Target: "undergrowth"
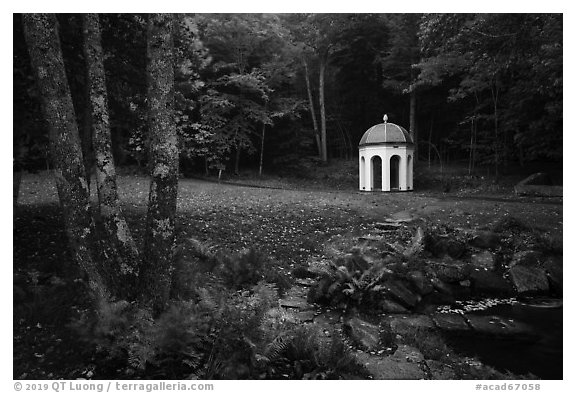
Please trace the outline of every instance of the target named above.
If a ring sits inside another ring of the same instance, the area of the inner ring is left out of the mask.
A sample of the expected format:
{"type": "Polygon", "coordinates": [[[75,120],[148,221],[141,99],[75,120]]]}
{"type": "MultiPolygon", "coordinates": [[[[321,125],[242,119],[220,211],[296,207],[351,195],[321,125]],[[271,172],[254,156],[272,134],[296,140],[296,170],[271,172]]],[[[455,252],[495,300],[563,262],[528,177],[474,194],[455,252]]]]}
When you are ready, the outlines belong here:
{"type": "Polygon", "coordinates": [[[170,306],[161,314],[156,316],[136,303],[101,301],[95,310],[85,312],[70,325],[82,340],[93,346],[105,364],[113,364],[116,371],[100,370],[100,377],[117,378],[210,379],[342,378],[361,371],[344,345],[336,340],[325,343],[321,334],[306,330],[286,317],[286,312],[279,306],[280,284],[287,288],[290,283],[288,278],[272,274],[268,258],[254,250],[248,250],[235,255],[215,251],[214,247],[195,241],[191,241],[177,249],[170,306]]]}

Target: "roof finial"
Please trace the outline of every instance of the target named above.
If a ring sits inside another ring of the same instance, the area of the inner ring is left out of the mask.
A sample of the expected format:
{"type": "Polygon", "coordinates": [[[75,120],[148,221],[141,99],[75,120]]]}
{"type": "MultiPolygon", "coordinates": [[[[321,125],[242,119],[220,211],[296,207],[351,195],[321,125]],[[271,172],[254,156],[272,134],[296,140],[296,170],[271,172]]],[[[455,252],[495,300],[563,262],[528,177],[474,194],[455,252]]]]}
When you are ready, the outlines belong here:
{"type": "Polygon", "coordinates": [[[383,119],[384,123],[387,123],[388,118],[387,114],[384,114],[383,119]]]}

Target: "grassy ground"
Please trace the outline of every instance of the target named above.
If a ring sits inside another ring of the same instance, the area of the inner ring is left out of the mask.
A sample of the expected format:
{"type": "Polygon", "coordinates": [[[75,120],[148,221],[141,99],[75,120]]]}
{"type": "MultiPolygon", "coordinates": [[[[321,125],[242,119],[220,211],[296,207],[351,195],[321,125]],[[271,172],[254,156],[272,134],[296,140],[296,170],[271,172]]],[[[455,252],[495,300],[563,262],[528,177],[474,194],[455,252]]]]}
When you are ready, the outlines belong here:
{"type": "MultiPolygon", "coordinates": [[[[249,176],[241,179],[259,187],[249,187],[182,178],[179,185],[177,230],[179,240],[193,237],[232,251],[253,247],[273,257],[279,268],[288,271],[323,253],[323,245],[336,234],[359,233],[370,223],[383,220],[389,214],[406,210],[430,220],[468,229],[484,226],[508,215],[520,218],[530,225],[543,229],[555,237],[562,238],[562,199],[517,198],[507,192],[503,194],[443,194],[436,191],[401,193],[361,193],[355,190],[354,182],[345,175],[335,180],[327,169],[322,178],[293,181],[275,179],[277,188],[261,188],[273,186],[270,178],[260,182],[249,176]],[[341,187],[330,187],[331,182],[339,183],[341,187]]],[[[36,286],[26,294],[15,293],[15,299],[25,305],[14,310],[14,378],[84,378],[90,375],[92,366],[99,361],[89,352],[84,353],[82,345],[75,341],[68,325],[69,321],[88,304],[88,300],[78,294],[70,270],[76,269],[70,264],[58,204],[57,194],[51,177],[44,173],[23,175],[18,205],[14,215],[14,284],[25,282],[36,286]]],[[[142,239],[150,180],[142,176],[120,176],[119,181],[120,194],[129,223],[137,239],[142,239]]]]}

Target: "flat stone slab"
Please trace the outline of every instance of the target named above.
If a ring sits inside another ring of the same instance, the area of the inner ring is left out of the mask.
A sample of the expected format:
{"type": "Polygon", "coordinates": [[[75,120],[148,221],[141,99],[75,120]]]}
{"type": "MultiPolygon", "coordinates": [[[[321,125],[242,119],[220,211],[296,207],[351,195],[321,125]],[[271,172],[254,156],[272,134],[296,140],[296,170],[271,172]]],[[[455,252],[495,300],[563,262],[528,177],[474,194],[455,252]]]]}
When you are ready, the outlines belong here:
{"type": "Polygon", "coordinates": [[[466,331],[470,330],[470,326],[468,324],[466,320],[462,315],[454,313],[436,313],[432,318],[437,327],[442,330],[449,331],[466,331]]]}
{"type": "Polygon", "coordinates": [[[306,300],[305,298],[284,298],[279,301],[280,306],[287,308],[292,308],[304,310],[311,309],[312,307],[306,300]]]}
{"type": "Polygon", "coordinates": [[[427,364],[431,375],[433,380],[451,380],[456,379],[457,375],[453,368],[441,362],[434,360],[426,360],[426,364],[427,364]]]}
{"type": "Polygon", "coordinates": [[[415,214],[408,211],[402,211],[391,214],[390,217],[385,220],[386,222],[401,223],[407,223],[412,222],[418,219],[420,217],[415,214]]]}
{"type": "Polygon", "coordinates": [[[376,229],[385,231],[396,230],[402,227],[401,223],[395,222],[380,222],[373,224],[376,229]]]}
{"type": "Polygon", "coordinates": [[[402,361],[406,361],[410,363],[416,363],[424,361],[424,357],[422,353],[417,349],[413,347],[403,344],[398,346],[392,357],[402,361]]]}
{"type": "Polygon", "coordinates": [[[467,313],[466,317],[470,325],[475,332],[485,334],[503,336],[518,336],[527,335],[531,336],[535,334],[534,330],[528,325],[520,321],[515,320],[498,316],[471,315],[467,313]]]}
{"type": "Polygon", "coordinates": [[[383,318],[383,322],[387,323],[390,327],[391,331],[395,334],[401,334],[414,331],[416,329],[426,329],[433,330],[435,329],[435,325],[432,319],[425,315],[396,315],[394,316],[387,316],[383,318]]]}
{"type": "Polygon", "coordinates": [[[315,312],[313,310],[310,310],[306,311],[302,311],[295,314],[295,318],[301,322],[311,322],[314,320],[315,316],[315,312]]]}
{"type": "Polygon", "coordinates": [[[390,356],[388,357],[380,357],[367,354],[363,352],[357,352],[355,356],[358,362],[366,367],[375,379],[382,380],[390,380],[394,379],[401,380],[413,380],[424,379],[426,378],[426,374],[418,363],[413,363],[390,356]]]}

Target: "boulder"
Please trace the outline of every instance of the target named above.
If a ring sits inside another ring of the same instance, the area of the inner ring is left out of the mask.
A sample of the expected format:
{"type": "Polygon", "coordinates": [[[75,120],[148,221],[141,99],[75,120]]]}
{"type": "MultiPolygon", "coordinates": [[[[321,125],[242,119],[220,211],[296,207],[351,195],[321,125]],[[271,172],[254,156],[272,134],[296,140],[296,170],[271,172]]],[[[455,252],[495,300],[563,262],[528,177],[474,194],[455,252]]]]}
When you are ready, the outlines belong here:
{"type": "Polygon", "coordinates": [[[439,361],[435,360],[426,360],[431,376],[433,380],[452,380],[457,378],[456,372],[454,370],[451,366],[439,361]]]}
{"type": "Polygon", "coordinates": [[[382,299],[379,303],[379,309],[382,313],[391,314],[399,314],[408,313],[409,311],[408,309],[394,301],[389,299],[382,299]]]}
{"type": "Polygon", "coordinates": [[[418,363],[424,361],[424,357],[422,353],[417,349],[411,346],[403,344],[400,344],[397,348],[392,357],[402,361],[406,361],[410,363],[418,363]]]}
{"type": "Polygon", "coordinates": [[[411,380],[424,379],[426,374],[418,363],[414,363],[399,359],[392,356],[382,358],[361,352],[355,354],[356,360],[365,367],[375,380],[411,380]]]}
{"type": "Polygon", "coordinates": [[[472,245],[471,246],[482,249],[496,249],[500,244],[500,237],[496,233],[489,231],[477,231],[468,244],[472,245]]]}
{"type": "Polygon", "coordinates": [[[547,292],[549,291],[548,279],[544,270],[536,267],[530,267],[519,265],[517,265],[510,268],[510,277],[515,287],[519,294],[525,294],[547,292]]]}
{"type": "Polygon", "coordinates": [[[471,272],[471,264],[449,258],[450,257],[446,257],[440,262],[428,262],[429,272],[434,274],[439,279],[448,283],[460,282],[468,278],[471,272]]]}
{"type": "Polygon", "coordinates": [[[380,330],[378,326],[363,320],[357,317],[352,317],[344,322],[344,331],[351,339],[355,343],[368,351],[374,350],[378,345],[380,341],[380,330]]]}
{"type": "Polygon", "coordinates": [[[435,326],[433,320],[429,316],[423,315],[407,315],[403,316],[387,316],[383,318],[383,322],[389,326],[389,329],[392,334],[407,335],[413,334],[417,331],[426,330],[435,330],[435,326]]]}
{"type": "Polygon", "coordinates": [[[466,246],[464,243],[452,238],[448,237],[433,237],[428,240],[428,248],[432,253],[436,257],[441,257],[445,255],[448,255],[453,258],[457,259],[463,256],[466,251],[466,246]]]}
{"type": "Polygon", "coordinates": [[[429,278],[421,271],[416,270],[409,272],[406,276],[407,278],[420,295],[426,295],[432,292],[434,288],[429,278]]]}
{"type": "Polygon", "coordinates": [[[481,269],[477,269],[472,272],[470,276],[473,283],[474,290],[477,294],[490,295],[507,295],[512,293],[513,289],[510,283],[499,274],[494,272],[481,269]]]}
{"type": "Polygon", "coordinates": [[[392,279],[382,284],[383,288],[390,297],[404,306],[412,308],[421,300],[421,296],[411,290],[407,284],[400,280],[392,279]]]}
{"type": "Polygon", "coordinates": [[[490,251],[486,250],[485,251],[472,255],[471,260],[471,264],[476,268],[490,270],[494,270],[496,266],[496,262],[495,257],[490,251]]]}
{"type": "Polygon", "coordinates": [[[432,316],[434,322],[439,329],[446,331],[455,331],[459,332],[471,330],[465,319],[462,315],[454,313],[437,313],[432,316]]]}
{"type": "Polygon", "coordinates": [[[508,318],[504,318],[499,316],[481,315],[477,315],[467,314],[466,317],[470,325],[475,332],[488,335],[503,336],[512,336],[515,338],[520,338],[523,336],[528,337],[532,337],[535,333],[531,326],[523,322],[508,318]]]}
{"type": "Polygon", "coordinates": [[[542,254],[539,252],[531,250],[526,250],[524,251],[519,251],[514,254],[510,263],[510,267],[517,266],[536,267],[541,264],[542,254]]]}
{"type": "Polygon", "coordinates": [[[550,288],[552,290],[557,294],[562,295],[563,291],[563,266],[562,259],[560,258],[549,257],[543,264],[543,267],[547,274],[550,288]]]}

